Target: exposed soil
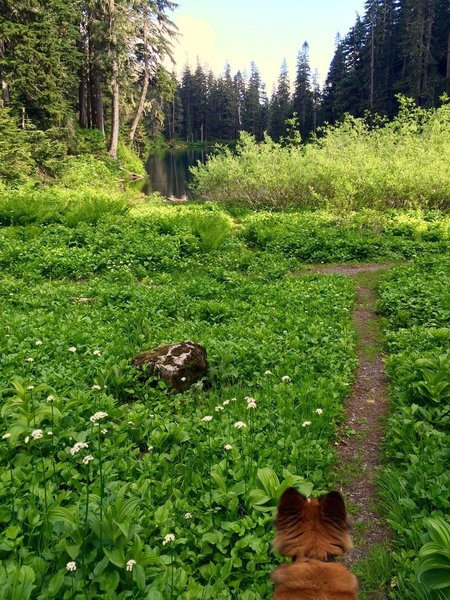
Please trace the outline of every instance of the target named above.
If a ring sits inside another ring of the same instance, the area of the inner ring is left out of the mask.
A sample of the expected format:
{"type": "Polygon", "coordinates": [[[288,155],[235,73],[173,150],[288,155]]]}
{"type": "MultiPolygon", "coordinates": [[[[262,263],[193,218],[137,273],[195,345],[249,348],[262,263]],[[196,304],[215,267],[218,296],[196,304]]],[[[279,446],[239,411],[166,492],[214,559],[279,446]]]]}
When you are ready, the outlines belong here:
{"type": "Polygon", "coordinates": [[[384,434],[384,425],[388,407],[387,382],[381,350],[380,320],[375,311],[376,293],[366,273],[388,269],[391,264],[371,264],[365,265],[319,267],[313,268],[311,272],[331,274],[341,274],[354,277],[357,282],[357,293],[353,319],[358,338],[358,363],[351,395],[346,404],[346,417],[340,428],[337,446],[337,483],[350,506],[354,528],[355,548],[346,562],[351,563],[366,558],[374,546],[380,544],[386,545],[389,541],[389,530],[382,516],[378,514],[376,505],[378,501],[374,483],[380,464],[381,445],[384,434]]]}

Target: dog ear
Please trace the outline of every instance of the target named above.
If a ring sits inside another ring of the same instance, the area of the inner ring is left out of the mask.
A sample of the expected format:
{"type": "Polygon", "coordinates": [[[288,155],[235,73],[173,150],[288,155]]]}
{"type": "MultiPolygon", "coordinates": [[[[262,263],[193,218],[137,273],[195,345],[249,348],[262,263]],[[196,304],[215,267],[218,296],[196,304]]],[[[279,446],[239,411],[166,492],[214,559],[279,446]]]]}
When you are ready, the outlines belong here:
{"type": "Polygon", "coordinates": [[[323,518],[337,524],[347,526],[347,516],[344,501],[340,493],[336,491],[332,491],[320,497],[319,499],[321,514],[323,518]]]}
{"type": "Polygon", "coordinates": [[[306,498],[295,489],[291,487],[285,490],[282,495],[279,502],[275,522],[275,527],[278,529],[282,528],[293,519],[298,519],[302,512],[306,498]]]}

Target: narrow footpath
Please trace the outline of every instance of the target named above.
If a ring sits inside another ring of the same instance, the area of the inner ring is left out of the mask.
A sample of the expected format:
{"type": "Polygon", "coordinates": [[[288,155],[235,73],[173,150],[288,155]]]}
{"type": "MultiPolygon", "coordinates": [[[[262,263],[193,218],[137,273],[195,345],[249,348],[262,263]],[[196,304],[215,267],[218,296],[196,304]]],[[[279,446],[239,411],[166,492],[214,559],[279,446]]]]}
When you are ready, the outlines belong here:
{"type": "Polygon", "coordinates": [[[373,548],[379,545],[386,546],[389,542],[389,530],[384,519],[377,510],[378,499],[375,487],[375,481],[380,464],[381,447],[388,408],[388,397],[387,382],[381,350],[381,323],[375,309],[376,295],[376,285],[381,274],[393,265],[386,264],[374,265],[338,266],[318,268],[312,271],[324,274],[342,274],[355,278],[357,285],[356,302],[353,317],[357,338],[358,365],[351,394],[346,403],[346,417],[341,425],[337,445],[336,482],[348,502],[353,523],[354,550],[347,560],[349,565],[367,558],[373,548]]]}

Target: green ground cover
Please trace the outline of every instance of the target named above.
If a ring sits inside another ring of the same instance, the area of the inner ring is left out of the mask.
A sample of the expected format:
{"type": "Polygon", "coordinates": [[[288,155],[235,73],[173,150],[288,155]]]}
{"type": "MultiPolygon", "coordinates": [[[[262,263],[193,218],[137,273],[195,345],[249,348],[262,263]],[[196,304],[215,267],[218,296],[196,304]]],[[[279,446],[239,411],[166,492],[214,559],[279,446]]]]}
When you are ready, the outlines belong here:
{"type": "MultiPolygon", "coordinates": [[[[387,464],[380,477],[380,486],[384,497],[389,523],[393,530],[395,571],[394,586],[391,594],[393,598],[428,598],[429,600],[447,598],[450,565],[442,562],[442,557],[437,561],[442,570],[433,580],[437,586],[439,575],[446,573],[447,587],[427,593],[417,587],[416,571],[419,551],[424,542],[429,517],[448,517],[450,506],[449,496],[450,482],[450,353],[450,260],[448,254],[442,257],[425,257],[413,265],[394,270],[381,284],[379,307],[386,320],[386,347],[390,355],[387,365],[391,383],[392,409],[388,424],[385,451],[387,464]]],[[[449,556],[450,545],[449,535],[443,554],[449,556]]]]}
{"type": "Polygon", "coordinates": [[[295,483],[306,492],[326,491],[332,479],[334,438],[355,367],[354,338],[350,317],[354,298],[354,282],[341,276],[291,275],[304,262],[360,260],[363,247],[365,259],[406,259],[444,252],[448,239],[448,218],[438,213],[370,213],[338,219],[330,213],[255,214],[239,211],[232,214],[209,205],[186,207],[141,206],[123,214],[104,215],[95,225],[83,218],[53,221],[32,218],[0,229],[1,387],[2,418],[0,512],[3,528],[0,543],[0,583],[6,599],[133,598],[238,598],[254,600],[270,597],[271,585],[267,577],[279,559],[271,553],[272,519],[277,499],[286,485],[295,483]],[[211,367],[208,381],[181,395],[142,382],[129,360],[145,348],[189,338],[206,346],[211,367]],[[255,398],[256,408],[248,408],[247,398],[255,398]]]}

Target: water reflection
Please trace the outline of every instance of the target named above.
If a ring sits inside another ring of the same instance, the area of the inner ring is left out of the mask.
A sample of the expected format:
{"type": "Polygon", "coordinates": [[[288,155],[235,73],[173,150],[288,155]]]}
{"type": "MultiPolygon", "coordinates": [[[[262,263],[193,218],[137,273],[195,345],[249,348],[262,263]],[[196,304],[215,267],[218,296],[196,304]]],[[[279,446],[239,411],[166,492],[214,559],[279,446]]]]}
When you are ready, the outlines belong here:
{"type": "Polygon", "coordinates": [[[186,150],[170,150],[155,152],[149,158],[146,165],[146,169],[148,176],[146,179],[141,181],[141,191],[148,195],[154,192],[158,192],[168,198],[172,197],[181,198],[185,195],[189,198],[190,194],[188,187],[192,177],[189,171],[189,167],[197,165],[197,162],[205,163],[209,151],[188,149],[186,150]]]}

